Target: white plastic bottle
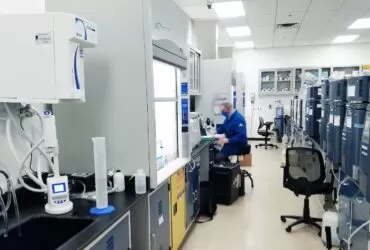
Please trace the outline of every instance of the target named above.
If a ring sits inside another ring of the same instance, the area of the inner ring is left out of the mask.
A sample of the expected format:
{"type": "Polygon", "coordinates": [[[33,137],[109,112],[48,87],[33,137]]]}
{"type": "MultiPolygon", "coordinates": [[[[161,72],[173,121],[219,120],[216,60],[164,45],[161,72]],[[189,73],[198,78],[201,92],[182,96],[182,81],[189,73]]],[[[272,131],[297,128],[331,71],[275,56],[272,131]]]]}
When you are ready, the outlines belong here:
{"type": "Polygon", "coordinates": [[[135,175],[135,190],[136,194],[145,194],[146,192],[146,177],[145,173],[143,169],[138,169],[136,174],[135,175]]]}
{"type": "Polygon", "coordinates": [[[120,171],[120,170],[116,170],[118,171],[113,175],[113,183],[115,192],[121,192],[125,191],[125,178],[123,172],[120,171]]]}

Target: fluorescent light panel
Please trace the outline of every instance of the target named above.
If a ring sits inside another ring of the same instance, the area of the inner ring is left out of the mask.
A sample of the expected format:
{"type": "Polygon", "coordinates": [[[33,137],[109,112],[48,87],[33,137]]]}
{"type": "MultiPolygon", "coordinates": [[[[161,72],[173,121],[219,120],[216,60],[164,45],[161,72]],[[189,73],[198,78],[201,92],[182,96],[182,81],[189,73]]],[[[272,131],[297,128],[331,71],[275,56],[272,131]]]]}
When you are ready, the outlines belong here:
{"type": "Polygon", "coordinates": [[[359,35],[339,35],[341,36],[337,36],[332,42],[333,43],[348,43],[353,41],[359,37],[359,35]]]}
{"type": "Polygon", "coordinates": [[[242,1],[233,1],[231,2],[222,2],[214,3],[212,4],[212,8],[216,13],[219,18],[227,18],[236,17],[245,16],[245,12],[244,7],[242,1]]]}
{"type": "Polygon", "coordinates": [[[349,26],[349,29],[369,29],[370,27],[370,18],[360,18],[362,19],[358,19],[353,23],[349,26]]]}
{"type": "Polygon", "coordinates": [[[241,42],[235,42],[235,46],[238,48],[242,49],[249,48],[254,48],[254,42],[252,41],[243,41],[241,42]]]}
{"type": "Polygon", "coordinates": [[[249,36],[251,35],[251,31],[249,27],[247,26],[241,26],[237,27],[233,27],[227,28],[226,29],[228,33],[231,37],[238,37],[249,36]]]}

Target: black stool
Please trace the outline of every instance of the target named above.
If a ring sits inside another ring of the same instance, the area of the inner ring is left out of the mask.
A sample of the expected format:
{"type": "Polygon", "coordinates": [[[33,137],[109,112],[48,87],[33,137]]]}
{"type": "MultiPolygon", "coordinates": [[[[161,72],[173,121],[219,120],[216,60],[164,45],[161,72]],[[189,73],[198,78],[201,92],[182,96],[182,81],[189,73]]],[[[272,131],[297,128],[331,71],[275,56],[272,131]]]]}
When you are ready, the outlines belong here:
{"type": "MultiPolygon", "coordinates": [[[[237,163],[240,163],[239,157],[242,156],[249,154],[250,154],[251,150],[251,145],[249,144],[247,144],[243,149],[241,153],[242,154],[236,155],[235,155],[237,158],[237,163]]],[[[250,173],[246,170],[241,170],[242,175],[244,175],[241,177],[248,177],[250,179],[251,183],[251,187],[254,188],[254,181],[252,177],[252,174],[250,173]]]]}

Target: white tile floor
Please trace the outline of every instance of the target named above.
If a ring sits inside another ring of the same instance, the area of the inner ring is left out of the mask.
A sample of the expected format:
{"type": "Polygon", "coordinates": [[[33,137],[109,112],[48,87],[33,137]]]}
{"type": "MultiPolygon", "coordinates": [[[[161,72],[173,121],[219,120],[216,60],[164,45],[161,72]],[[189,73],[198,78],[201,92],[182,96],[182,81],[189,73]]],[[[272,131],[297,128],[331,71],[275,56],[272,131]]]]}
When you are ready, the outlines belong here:
{"type": "MultiPolygon", "coordinates": [[[[255,183],[255,188],[251,191],[248,187],[246,197],[239,198],[232,206],[218,206],[217,214],[213,221],[203,224],[196,224],[185,243],[183,249],[188,250],[295,250],[325,250],[316,230],[305,226],[297,227],[290,233],[285,232],[286,225],[280,221],[280,215],[284,214],[297,215],[301,215],[303,211],[303,197],[298,198],[290,191],[282,187],[282,169],[280,168],[281,154],[281,150],[276,150],[254,149],[253,145],[253,167],[248,169],[253,175],[255,183]]],[[[317,198],[313,196],[310,200],[311,210],[311,215],[315,216],[319,216],[323,213],[317,198]]],[[[246,185],[250,186],[250,182],[246,180],[246,185]]]]}

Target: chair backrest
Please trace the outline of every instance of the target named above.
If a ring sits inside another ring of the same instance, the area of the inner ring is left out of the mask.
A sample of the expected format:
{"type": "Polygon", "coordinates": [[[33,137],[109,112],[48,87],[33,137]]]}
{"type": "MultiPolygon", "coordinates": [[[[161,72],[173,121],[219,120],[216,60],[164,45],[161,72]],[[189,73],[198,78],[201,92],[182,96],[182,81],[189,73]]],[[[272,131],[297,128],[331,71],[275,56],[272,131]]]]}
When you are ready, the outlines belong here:
{"type": "Polygon", "coordinates": [[[264,120],[260,115],[259,120],[259,126],[257,130],[257,131],[261,129],[264,125],[264,120]]]}
{"type": "Polygon", "coordinates": [[[301,193],[303,187],[304,188],[310,187],[311,185],[324,183],[326,175],[324,162],[323,157],[320,151],[316,149],[301,147],[294,147],[286,149],[286,166],[284,169],[284,186],[298,193],[301,193]],[[294,190],[296,186],[299,190],[294,190]]]}

